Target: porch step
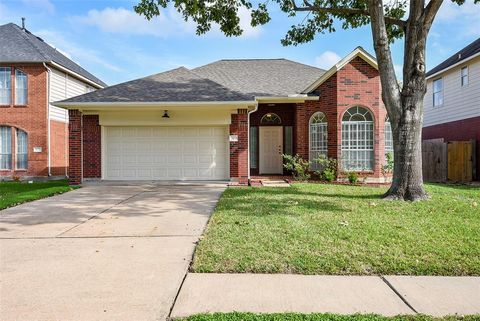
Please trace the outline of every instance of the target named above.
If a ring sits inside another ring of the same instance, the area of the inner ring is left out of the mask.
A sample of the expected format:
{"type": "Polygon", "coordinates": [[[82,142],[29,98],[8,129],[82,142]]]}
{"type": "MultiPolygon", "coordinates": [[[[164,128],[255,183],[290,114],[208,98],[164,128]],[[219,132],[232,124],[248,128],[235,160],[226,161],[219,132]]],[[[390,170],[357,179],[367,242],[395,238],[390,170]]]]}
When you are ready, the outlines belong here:
{"type": "Polygon", "coordinates": [[[283,180],[262,180],[261,183],[263,186],[272,187],[290,187],[290,184],[283,180]]]}

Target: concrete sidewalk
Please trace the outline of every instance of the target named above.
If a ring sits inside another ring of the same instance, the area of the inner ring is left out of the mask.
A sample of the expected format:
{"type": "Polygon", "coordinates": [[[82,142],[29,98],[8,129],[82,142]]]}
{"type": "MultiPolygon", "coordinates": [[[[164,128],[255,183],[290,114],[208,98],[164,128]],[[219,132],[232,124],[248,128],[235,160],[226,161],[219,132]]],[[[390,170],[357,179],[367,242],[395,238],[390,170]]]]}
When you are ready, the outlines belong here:
{"type": "Polygon", "coordinates": [[[287,312],[310,313],[337,313],[341,314],[372,313],[388,316],[419,313],[437,316],[457,314],[466,315],[480,313],[480,277],[431,277],[389,276],[385,277],[371,276],[327,276],[264,274],[212,274],[190,273],[186,277],[172,311],[171,318],[182,317],[200,313],[221,312],[233,312],[276,313],[287,312]]]}

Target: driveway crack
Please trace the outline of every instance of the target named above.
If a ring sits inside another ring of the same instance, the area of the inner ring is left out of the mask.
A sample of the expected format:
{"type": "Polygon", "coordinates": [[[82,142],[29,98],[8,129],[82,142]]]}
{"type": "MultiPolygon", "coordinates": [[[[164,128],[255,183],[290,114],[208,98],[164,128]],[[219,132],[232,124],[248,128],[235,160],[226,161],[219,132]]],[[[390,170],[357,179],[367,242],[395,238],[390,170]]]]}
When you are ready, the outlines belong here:
{"type": "Polygon", "coordinates": [[[146,192],[147,191],[142,191],[140,192],[135,194],[116,203],[109,207],[90,217],[84,221],[79,223],[68,229],[55,236],[55,238],[61,237],[63,235],[69,232],[83,224],[97,217],[102,214],[107,212],[113,208],[141,194],[146,192]]]}

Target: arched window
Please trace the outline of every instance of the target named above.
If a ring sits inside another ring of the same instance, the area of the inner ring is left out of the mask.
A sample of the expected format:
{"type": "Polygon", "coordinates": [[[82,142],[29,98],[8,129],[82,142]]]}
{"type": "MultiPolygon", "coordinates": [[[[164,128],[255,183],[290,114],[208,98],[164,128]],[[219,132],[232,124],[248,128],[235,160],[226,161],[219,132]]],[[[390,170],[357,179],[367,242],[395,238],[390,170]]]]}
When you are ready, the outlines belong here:
{"type": "Polygon", "coordinates": [[[27,74],[22,71],[18,69],[15,69],[15,105],[27,105],[28,91],[28,87],[27,74]]]}
{"type": "Polygon", "coordinates": [[[316,112],[311,116],[309,124],[309,159],[311,163],[311,170],[319,170],[319,165],[314,161],[321,155],[327,156],[328,131],[328,126],[326,117],[324,113],[320,112],[316,112]]]}
{"type": "Polygon", "coordinates": [[[356,171],[373,170],[374,164],[374,126],[373,117],[368,109],[357,106],[351,108],[346,111],[342,119],[342,169],[347,170],[356,171]]]}
{"type": "Polygon", "coordinates": [[[4,126],[0,126],[0,169],[11,169],[12,167],[12,144],[11,127],[4,126]]]}
{"type": "Polygon", "coordinates": [[[385,142],[385,155],[389,154],[389,153],[393,154],[394,149],[393,148],[393,137],[391,124],[388,116],[386,116],[385,121],[385,130],[384,128],[385,133],[384,134],[385,138],[384,144],[385,142]]]}
{"type": "Polygon", "coordinates": [[[262,126],[263,125],[281,125],[281,119],[277,114],[273,113],[267,113],[262,117],[260,122],[262,126]]]}
{"type": "Polygon", "coordinates": [[[16,167],[18,169],[28,169],[28,136],[26,132],[22,130],[18,129],[17,128],[16,133],[17,137],[16,142],[17,140],[16,167]]]}

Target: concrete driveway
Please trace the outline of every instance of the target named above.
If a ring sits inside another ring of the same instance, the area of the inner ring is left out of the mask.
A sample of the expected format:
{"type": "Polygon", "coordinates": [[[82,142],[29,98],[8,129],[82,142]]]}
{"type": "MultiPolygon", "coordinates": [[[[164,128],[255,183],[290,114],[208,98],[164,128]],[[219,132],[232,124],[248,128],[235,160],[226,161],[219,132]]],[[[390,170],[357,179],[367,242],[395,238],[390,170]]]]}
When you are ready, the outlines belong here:
{"type": "Polygon", "coordinates": [[[168,315],[191,260],[195,245],[204,228],[225,184],[168,185],[133,185],[121,186],[115,184],[87,186],[65,194],[21,205],[0,212],[0,313],[2,321],[19,320],[112,320],[121,321],[164,320],[168,315]]]}

